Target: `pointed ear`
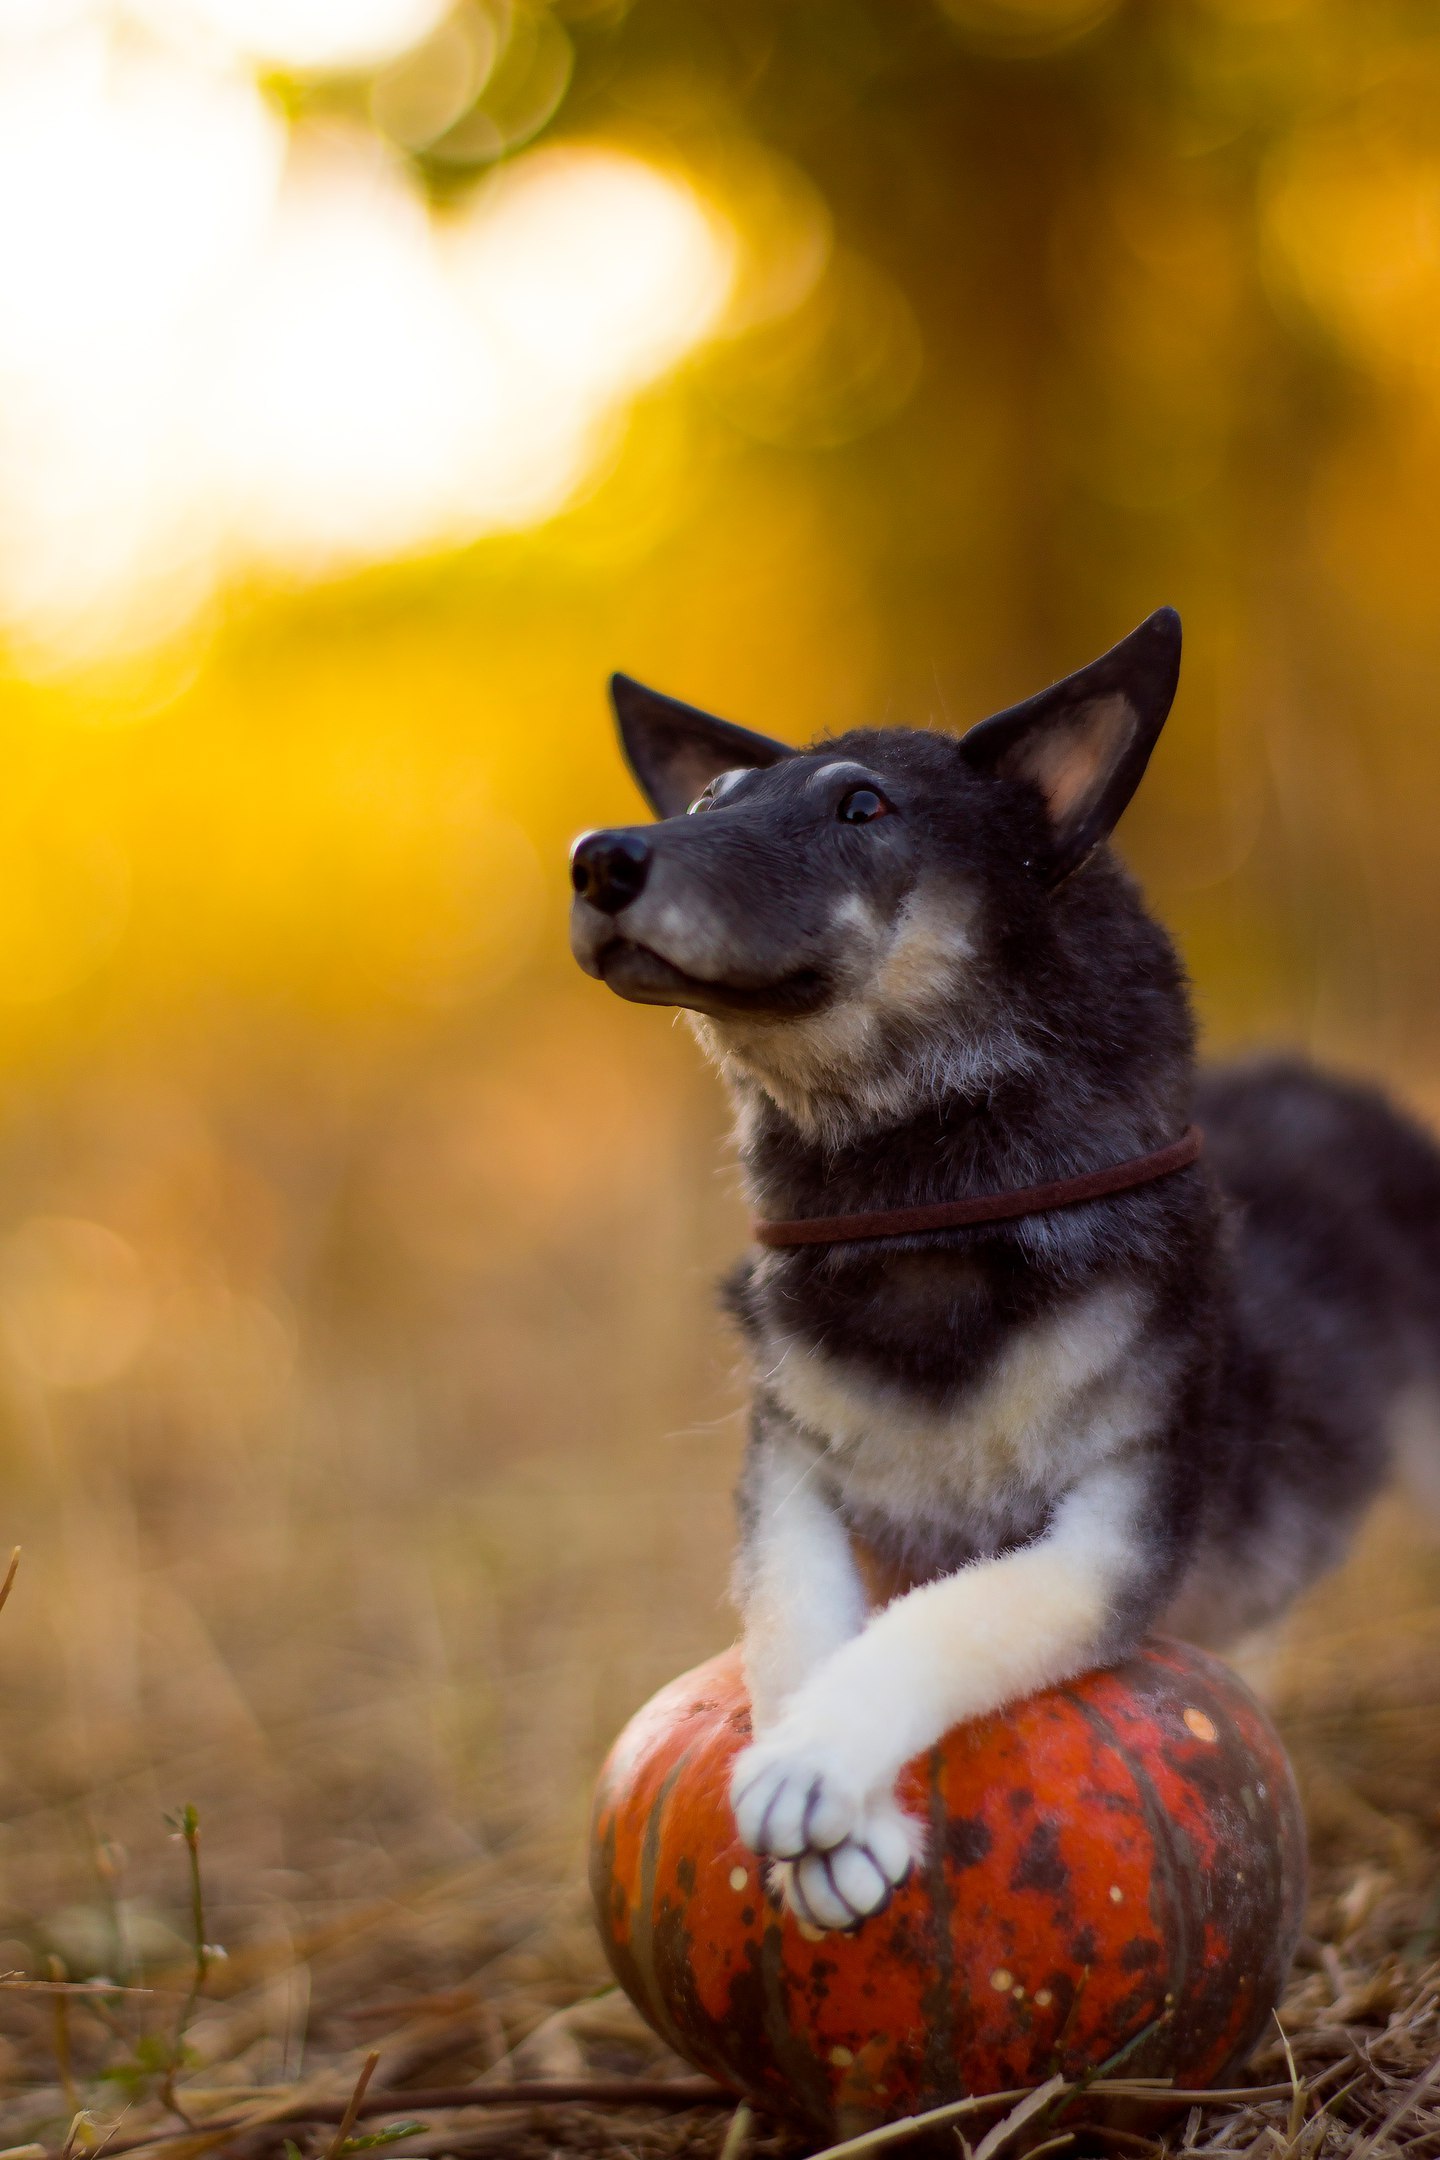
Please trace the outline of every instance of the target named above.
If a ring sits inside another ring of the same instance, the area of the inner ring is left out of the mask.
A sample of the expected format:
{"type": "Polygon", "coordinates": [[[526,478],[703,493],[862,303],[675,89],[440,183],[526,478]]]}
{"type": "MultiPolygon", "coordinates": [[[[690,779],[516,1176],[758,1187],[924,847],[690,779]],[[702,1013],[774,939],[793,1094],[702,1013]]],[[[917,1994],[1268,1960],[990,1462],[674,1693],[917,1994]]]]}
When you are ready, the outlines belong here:
{"type": "Polygon", "coordinates": [[[618,672],[611,678],[610,689],[625,755],[639,786],[660,818],[683,813],[713,778],[729,769],[767,767],[794,754],[788,745],[744,729],[650,689],[618,672]]]}
{"type": "Polygon", "coordinates": [[[1161,608],[1098,660],[1025,702],[980,722],[962,739],[962,749],[978,771],[1035,785],[1045,800],[1054,841],[1040,870],[1052,887],[1071,874],[1108,837],[1138,785],[1172,703],[1178,677],[1181,646],[1181,621],[1173,609],[1161,608]]]}

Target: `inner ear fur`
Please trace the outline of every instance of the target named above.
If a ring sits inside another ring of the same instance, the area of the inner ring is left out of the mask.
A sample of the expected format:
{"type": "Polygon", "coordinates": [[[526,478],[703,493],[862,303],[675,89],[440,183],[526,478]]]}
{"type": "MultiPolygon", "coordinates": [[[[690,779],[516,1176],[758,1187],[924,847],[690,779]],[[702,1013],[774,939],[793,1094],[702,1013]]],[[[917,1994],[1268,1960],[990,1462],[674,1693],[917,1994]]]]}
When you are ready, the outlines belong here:
{"type": "Polygon", "coordinates": [[[1172,608],[1161,608],[1099,659],[1035,696],[978,724],[963,737],[962,749],[978,771],[1035,786],[1045,801],[1052,844],[1038,868],[1052,886],[1072,874],[1110,834],[1138,786],[1172,703],[1178,679],[1181,648],[1181,620],[1172,608]]]}
{"type": "Polygon", "coordinates": [[[610,691],[626,759],[644,795],[661,819],[683,813],[716,775],[735,768],[768,767],[794,754],[788,745],[740,727],[653,690],[618,672],[611,678],[610,691]]]}

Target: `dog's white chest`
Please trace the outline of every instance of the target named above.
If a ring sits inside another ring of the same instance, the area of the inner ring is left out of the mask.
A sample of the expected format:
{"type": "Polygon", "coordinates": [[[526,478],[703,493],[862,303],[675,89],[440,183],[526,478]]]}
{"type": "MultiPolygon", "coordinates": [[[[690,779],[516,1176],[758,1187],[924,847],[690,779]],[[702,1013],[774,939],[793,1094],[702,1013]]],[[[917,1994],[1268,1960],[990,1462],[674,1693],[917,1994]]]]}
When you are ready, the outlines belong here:
{"type": "Polygon", "coordinates": [[[958,1385],[953,1403],[937,1409],[794,1336],[771,1336],[763,1385],[823,1454],[827,1473],[847,1502],[903,1523],[987,1510],[1018,1493],[1049,1494],[1063,1490],[1081,1471],[1144,1432],[1153,1414],[1158,1378],[1135,1355],[1144,1312],[1132,1289],[1109,1286],[1088,1292],[1048,1317],[1016,1332],[986,1376],[973,1386],[958,1385]]]}

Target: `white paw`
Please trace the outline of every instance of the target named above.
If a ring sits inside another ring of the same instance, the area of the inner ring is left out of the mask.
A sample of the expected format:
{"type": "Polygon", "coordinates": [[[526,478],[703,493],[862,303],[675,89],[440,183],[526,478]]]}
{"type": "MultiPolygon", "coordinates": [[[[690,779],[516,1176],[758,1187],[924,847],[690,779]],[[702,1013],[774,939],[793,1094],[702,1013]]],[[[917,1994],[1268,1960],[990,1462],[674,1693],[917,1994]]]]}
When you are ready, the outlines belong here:
{"type": "Polygon", "coordinates": [[[753,1744],[738,1757],[731,1777],[730,1796],[740,1837],[755,1853],[779,1859],[797,1859],[805,1854],[832,1850],[845,1840],[864,1812],[864,1796],[847,1767],[824,1745],[787,1743],[779,1732],[753,1744]]]}
{"type": "Polygon", "coordinates": [[[773,1877],[790,1910],[811,1927],[831,1931],[847,1931],[883,1909],[917,1860],[924,1840],[921,1825],[903,1813],[891,1797],[869,1805],[852,1833],[831,1849],[808,1851],[796,1860],[776,1863],[773,1877]]]}

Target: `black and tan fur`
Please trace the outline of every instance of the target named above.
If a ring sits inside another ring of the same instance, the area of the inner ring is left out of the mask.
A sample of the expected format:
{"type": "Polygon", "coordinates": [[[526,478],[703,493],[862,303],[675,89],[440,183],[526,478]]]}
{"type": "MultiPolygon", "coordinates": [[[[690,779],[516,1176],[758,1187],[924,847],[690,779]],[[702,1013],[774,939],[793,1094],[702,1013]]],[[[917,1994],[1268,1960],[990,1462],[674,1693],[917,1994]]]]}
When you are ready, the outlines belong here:
{"type": "Polygon", "coordinates": [[[1269,1621],[1337,1557],[1385,1474],[1394,1428],[1423,1426],[1440,1369],[1440,1153],[1377,1096],[1288,1063],[1197,1076],[1185,979],[1174,949],[1105,842],[1140,778],[1171,703],[1179,662],[1179,620],[1163,610],[1097,663],[961,737],[899,729],[853,732],[798,753],[616,678],[625,750],[662,823],[588,835],[576,846],[573,944],[580,964],[627,998],[685,1006],[732,1090],[747,1190],[760,1213],[783,1218],[892,1208],[1082,1174],[1164,1145],[1197,1117],[1209,1135],[1203,1163],[1145,1188],[988,1228],[751,1253],[728,1287],[755,1372],[737,1580],[757,1733],[732,1787],[740,1829],[752,1847],[781,1861],[790,1902],[815,1925],[847,1927],[880,1905],[913,1859],[919,1833],[893,1799],[897,1770],[953,1723],[1118,1655],[1153,1625],[1227,1645],[1269,1621]],[[872,1613],[856,1562],[855,1537],[917,1586],[872,1613]]]}

